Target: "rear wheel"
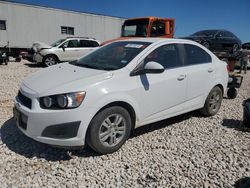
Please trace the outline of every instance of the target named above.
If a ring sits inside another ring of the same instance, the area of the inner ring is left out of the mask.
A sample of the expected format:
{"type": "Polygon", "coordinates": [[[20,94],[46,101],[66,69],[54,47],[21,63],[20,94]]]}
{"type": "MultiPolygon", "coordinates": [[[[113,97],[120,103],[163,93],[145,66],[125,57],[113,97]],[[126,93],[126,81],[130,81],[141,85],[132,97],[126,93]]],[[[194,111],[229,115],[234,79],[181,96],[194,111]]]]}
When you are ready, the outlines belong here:
{"type": "Polygon", "coordinates": [[[43,64],[47,67],[54,65],[58,63],[58,60],[56,56],[52,55],[48,55],[44,57],[43,60],[43,64]]]}
{"type": "Polygon", "coordinates": [[[206,41],[203,41],[201,44],[208,49],[210,49],[210,43],[206,41]]]}
{"type": "Polygon", "coordinates": [[[234,44],[232,49],[233,53],[234,54],[238,52],[240,48],[238,44],[234,44]]]}
{"type": "Polygon", "coordinates": [[[207,98],[204,106],[200,111],[203,115],[208,116],[212,116],[216,114],[219,110],[221,105],[223,96],[222,95],[222,90],[217,86],[213,88],[210,92],[207,98]]]}
{"type": "Polygon", "coordinates": [[[121,107],[117,106],[113,106],[105,109],[98,113],[92,120],[89,126],[86,137],[86,141],[89,146],[94,150],[99,153],[103,154],[110,153],[117,151],[125,142],[129,137],[131,129],[131,119],[130,115],[127,110],[121,107]]]}

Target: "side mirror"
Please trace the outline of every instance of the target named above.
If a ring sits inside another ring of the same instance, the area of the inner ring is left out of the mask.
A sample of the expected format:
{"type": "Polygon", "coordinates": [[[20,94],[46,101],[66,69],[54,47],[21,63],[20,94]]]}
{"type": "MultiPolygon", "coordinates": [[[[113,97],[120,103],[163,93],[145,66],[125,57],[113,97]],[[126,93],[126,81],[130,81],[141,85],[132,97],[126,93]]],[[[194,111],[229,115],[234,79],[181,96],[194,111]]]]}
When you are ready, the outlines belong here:
{"type": "Polygon", "coordinates": [[[64,52],[65,50],[65,46],[63,44],[61,47],[63,50],[64,52]]]}
{"type": "Polygon", "coordinates": [[[155,74],[164,72],[165,69],[164,68],[160,63],[152,61],[149,62],[148,61],[144,67],[143,68],[142,64],[141,64],[133,70],[130,74],[130,76],[134,76],[143,74],[147,74],[147,73],[151,74],[155,74]]]}

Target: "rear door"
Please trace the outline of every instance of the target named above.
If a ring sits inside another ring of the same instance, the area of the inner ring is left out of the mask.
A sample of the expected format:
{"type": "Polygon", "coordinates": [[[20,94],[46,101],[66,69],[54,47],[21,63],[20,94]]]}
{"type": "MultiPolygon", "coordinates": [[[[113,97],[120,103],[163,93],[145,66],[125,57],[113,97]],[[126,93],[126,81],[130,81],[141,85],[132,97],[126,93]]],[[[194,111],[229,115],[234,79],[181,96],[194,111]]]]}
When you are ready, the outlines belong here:
{"type": "Polygon", "coordinates": [[[216,76],[215,73],[215,66],[212,62],[212,59],[210,55],[203,49],[198,46],[191,44],[183,44],[184,56],[184,60],[185,70],[187,73],[187,98],[186,96],[187,104],[187,108],[190,108],[201,105],[202,101],[206,98],[210,90],[213,85],[216,76]]]}
{"type": "Polygon", "coordinates": [[[77,54],[78,52],[78,57],[82,57],[83,56],[92,50],[99,46],[99,45],[96,41],[88,40],[81,39],[79,45],[78,51],[77,54]]]}

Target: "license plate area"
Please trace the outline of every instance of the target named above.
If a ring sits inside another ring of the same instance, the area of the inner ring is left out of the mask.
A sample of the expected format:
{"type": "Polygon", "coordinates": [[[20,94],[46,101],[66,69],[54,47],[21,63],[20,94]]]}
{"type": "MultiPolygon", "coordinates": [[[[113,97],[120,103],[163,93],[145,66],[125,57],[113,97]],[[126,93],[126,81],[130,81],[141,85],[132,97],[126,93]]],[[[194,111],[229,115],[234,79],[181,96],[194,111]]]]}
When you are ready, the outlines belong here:
{"type": "Polygon", "coordinates": [[[14,118],[18,127],[20,127],[25,130],[27,129],[27,125],[28,117],[20,112],[15,106],[13,109],[13,112],[14,118]]]}

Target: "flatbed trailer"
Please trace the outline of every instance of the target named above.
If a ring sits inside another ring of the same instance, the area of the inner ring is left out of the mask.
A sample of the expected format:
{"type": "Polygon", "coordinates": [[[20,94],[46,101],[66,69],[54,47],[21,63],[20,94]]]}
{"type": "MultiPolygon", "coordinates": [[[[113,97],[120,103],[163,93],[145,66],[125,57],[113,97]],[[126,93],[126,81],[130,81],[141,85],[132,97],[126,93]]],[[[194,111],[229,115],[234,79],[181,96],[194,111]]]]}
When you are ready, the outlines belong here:
{"type": "Polygon", "coordinates": [[[228,66],[229,74],[229,78],[227,88],[228,88],[227,93],[227,95],[229,99],[233,99],[237,97],[238,92],[237,89],[239,89],[241,86],[243,79],[243,75],[242,77],[239,73],[235,73],[234,71],[234,67],[237,60],[238,61],[241,57],[241,55],[240,50],[239,52],[232,54],[233,53],[223,52],[214,52],[215,55],[220,59],[226,62],[227,62],[228,66]]]}

